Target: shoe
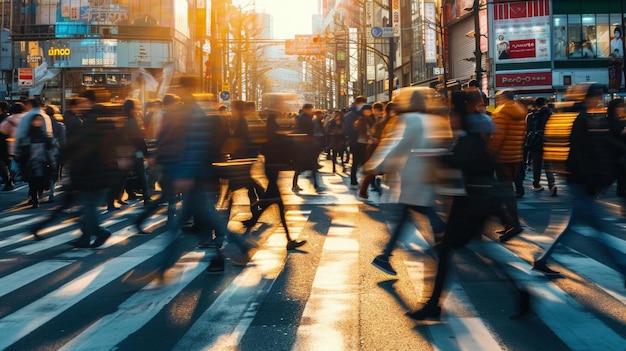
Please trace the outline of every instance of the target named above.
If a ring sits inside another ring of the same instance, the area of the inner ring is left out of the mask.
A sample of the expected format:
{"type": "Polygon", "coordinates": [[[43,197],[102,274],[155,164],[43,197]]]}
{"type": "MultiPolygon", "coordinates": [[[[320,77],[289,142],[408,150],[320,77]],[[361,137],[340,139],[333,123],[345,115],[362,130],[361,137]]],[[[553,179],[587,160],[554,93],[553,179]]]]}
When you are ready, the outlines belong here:
{"type": "Polygon", "coordinates": [[[506,242],[523,231],[523,228],[519,225],[518,225],[508,229],[504,234],[499,237],[500,241],[504,243],[505,242],[506,242]]]}
{"type": "Polygon", "coordinates": [[[32,207],[34,209],[40,208],[39,207],[39,202],[35,201],[37,202],[33,202],[32,207]]]}
{"type": "Polygon", "coordinates": [[[359,198],[368,199],[368,195],[367,192],[363,193],[364,192],[359,192],[358,196],[359,198]]]}
{"type": "Polygon", "coordinates": [[[90,243],[91,242],[87,241],[81,237],[70,242],[69,244],[76,248],[88,248],[90,247],[90,243]]]}
{"type": "Polygon", "coordinates": [[[530,311],[530,294],[527,290],[522,288],[518,288],[518,309],[515,314],[511,316],[511,319],[518,319],[523,317],[527,315],[530,311]]]}
{"type": "Polygon", "coordinates": [[[502,235],[506,233],[510,228],[508,225],[505,225],[504,229],[498,230],[495,231],[496,234],[502,235]]]}
{"type": "Polygon", "coordinates": [[[549,188],[550,190],[551,195],[549,196],[556,197],[557,195],[557,190],[558,190],[556,186],[554,185],[549,188]]]}
{"type": "Polygon", "coordinates": [[[538,192],[539,192],[544,190],[544,187],[539,185],[532,185],[531,187],[533,191],[538,192]]]}
{"type": "Polygon", "coordinates": [[[10,191],[14,190],[14,184],[12,183],[5,185],[2,190],[3,191],[10,191]]]}
{"type": "Polygon", "coordinates": [[[122,200],[117,200],[117,203],[120,205],[124,206],[128,205],[128,203],[122,200]]]}
{"type": "Polygon", "coordinates": [[[389,257],[381,254],[376,257],[371,263],[373,266],[386,273],[393,276],[397,275],[397,272],[394,270],[389,261],[389,257]]]}
{"type": "Polygon", "coordinates": [[[524,197],[525,193],[521,192],[516,192],[516,193],[515,197],[518,198],[520,198],[524,197]]]}
{"type": "Polygon", "coordinates": [[[224,258],[221,253],[211,259],[209,265],[206,270],[207,273],[212,274],[216,274],[223,273],[225,268],[225,262],[224,258]]]}
{"type": "Polygon", "coordinates": [[[288,251],[289,250],[293,250],[306,244],[306,240],[299,241],[293,240],[292,240],[288,242],[286,247],[288,251]]]}
{"type": "Polygon", "coordinates": [[[408,312],[406,315],[412,319],[416,320],[433,319],[439,319],[441,312],[441,307],[427,303],[420,309],[412,312],[408,312]]]}
{"type": "Polygon", "coordinates": [[[213,240],[205,242],[199,242],[196,246],[196,248],[202,249],[213,248],[220,248],[222,245],[213,240]]]}
{"type": "Polygon", "coordinates": [[[100,234],[91,245],[92,248],[97,248],[103,245],[106,241],[111,235],[110,231],[109,231],[105,229],[101,229],[100,232],[100,234]]]}
{"type": "Polygon", "coordinates": [[[357,184],[351,184],[350,187],[351,190],[355,190],[359,189],[359,185],[357,184]]]}
{"type": "Polygon", "coordinates": [[[134,225],[137,231],[137,234],[142,235],[150,235],[151,233],[151,232],[142,228],[140,223],[135,223],[134,225]]]}
{"type": "Polygon", "coordinates": [[[292,189],[293,192],[296,192],[304,190],[298,186],[293,186],[292,189]]]}
{"type": "Polygon", "coordinates": [[[182,226],[181,227],[182,232],[185,233],[197,233],[200,231],[198,226],[193,223],[191,224],[186,224],[182,226]]]}
{"type": "Polygon", "coordinates": [[[555,270],[550,269],[544,261],[539,260],[534,262],[532,269],[540,272],[549,277],[558,277],[563,276],[557,271],[553,271],[555,270]]]}

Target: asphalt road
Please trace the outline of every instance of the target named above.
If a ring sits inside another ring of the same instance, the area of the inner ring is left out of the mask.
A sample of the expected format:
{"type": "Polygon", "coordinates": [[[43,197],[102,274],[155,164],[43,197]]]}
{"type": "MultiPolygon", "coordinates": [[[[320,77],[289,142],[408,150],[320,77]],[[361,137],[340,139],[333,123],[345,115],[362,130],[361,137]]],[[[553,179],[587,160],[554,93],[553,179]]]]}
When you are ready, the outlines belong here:
{"type": "MultiPolygon", "coordinates": [[[[131,221],[141,210],[141,203],[133,203],[112,214],[101,208],[103,222],[114,234],[101,249],[74,249],[67,243],[78,236],[78,220],[69,213],[41,234],[46,238],[36,243],[27,231],[54,203],[32,210],[25,204],[26,188],[0,194],[0,290],[0,349],[13,350],[626,350],[626,290],[623,279],[601,249],[604,242],[625,253],[626,217],[622,217],[620,202],[610,191],[601,200],[610,213],[605,219],[612,232],[597,239],[588,228],[577,228],[575,234],[555,251],[550,267],[562,272],[564,278],[550,279],[530,269],[530,264],[552,241],[568,221],[570,200],[566,186],[559,182],[559,196],[551,198],[547,192],[534,193],[527,187],[526,195],[517,202],[525,232],[503,245],[493,232],[501,226],[493,220],[485,230],[485,235],[457,253],[442,305],[441,320],[417,322],[405,317],[406,312],[420,306],[432,291],[436,261],[429,249],[434,240],[424,217],[415,214],[403,237],[402,244],[391,259],[399,275],[389,276],[370,265],[371,260],[381,251],[398,216],[393,206],[385,205],[375,193],[366,201],[358,200],[346,174],[331,174],[327,163],[321,174],[322,189],[316,192],[305,175],[300,178],[301,193],[291,192],[291,172],[282,172],[279,184],[287,209],[288,226],[292,235],[308,243],[297,250],[285,251],[286,240],[275,208],[267,212],[248,234],[239,221],[249,217],[245,194],[235,193],[229,228],[259,245],[245,267],[227,263],[224,274],[210,275],[204,272],[214,251],[194,249],[198,239],[195,235],[183,235],[179,261],[169,274],[172,279],[162,286],[152,282],[136,286],[123,280],[129,273],[138,274],[152,270],[164,243],[164,208],[150,219],[152,235],[137,235],[131,221]],[[513,282],[531,292],[531,312],[522,319],[510,319],[517,309],[518,297],[513,282]]],[[[439,199],[438,210],[445,216],[446,199],[439,199]]]]}

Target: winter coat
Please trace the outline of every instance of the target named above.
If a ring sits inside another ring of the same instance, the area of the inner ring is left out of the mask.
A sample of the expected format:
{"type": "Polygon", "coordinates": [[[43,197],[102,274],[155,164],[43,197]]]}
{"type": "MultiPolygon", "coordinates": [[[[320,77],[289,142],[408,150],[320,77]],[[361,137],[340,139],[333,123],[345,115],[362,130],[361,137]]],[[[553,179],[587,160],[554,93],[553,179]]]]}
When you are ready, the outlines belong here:
{"type": "Polygon", "coordinates": [[[335,150],[343,150],[345,147],[345,128],[342,120],[338,122],[333,119],[328,122],[326,126],[326,133],[328,140],[328,148],[335,150]]]}
{"type": "Polygon", "coordinates": [[[21,139],[21,143],[18,147],[20,150],[20,157],[19,161],[23,179],[26,181],[31,181],[36,178],[49,178],[56,167],[56,163],[53,154],[54,147],[52,138],[48,137],[43,129],[31,127],[27,132],[27,135],[21,139]]]}
{"type": "Polygon", "coordinates": [[[0,124],[0,132],[8,137],[13,139],[13,141],[8,142],[8,151],[9,155],[15,155],[15,137],[17,132],[17,128],[20,123],[21,118],[25,115],[22,112],[17,114],[12,114],[0,124]]]}
{"type": "Polygon", "coordinates": [[[496,127],[496,131],[492,135],[489,145],[489,152],[493,155],[495,163],[518,163],[523,161],[523,150],[526,137],[526,123],[527,109],[520,103],[512,100],[506,102],[499,106],[493,111],[492,116],[493,121],[496,127]]]}
{"type": "MultiPolygon", "coordinates": [[[[452,134],[448,120],[440,116],[429,114],[411,112],[402,114],[388,121],[381,140],[373,154],[363,166],[364,170],[369,173],[388,173],[393,180],[395,174],[396,181],[390,181],[390,186],[392,190],[390,201],[409,205],[432,206],[434,198],[435,169],[438,164],[438,153],[432,151],[439,146],[440,137],[450,138],[452,134]]],[[[437,149],[442,154],[446,149],[437,149]]]]}

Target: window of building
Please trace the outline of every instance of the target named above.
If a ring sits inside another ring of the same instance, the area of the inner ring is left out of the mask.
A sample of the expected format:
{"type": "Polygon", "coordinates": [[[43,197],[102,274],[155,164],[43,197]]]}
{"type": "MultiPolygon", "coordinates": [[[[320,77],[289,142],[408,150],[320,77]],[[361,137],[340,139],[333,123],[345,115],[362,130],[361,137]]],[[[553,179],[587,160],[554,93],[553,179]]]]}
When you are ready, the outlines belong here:
{"type": "Polygon", "coordinates": [[[596,41],[595,45],[597,50],[596,53],[598,57],[608,57],[610,54],[610,41],[612,37],[610,26],[609,18],[609,14],[597,14],[596,17],[596,41]]]}
{"type": "Polygon", "coordinates": [[[567,16],[563,15],[553,16],[553,55],[554,59],[567,59],[567,47],[568,43],[567,26],[567,16]]]}

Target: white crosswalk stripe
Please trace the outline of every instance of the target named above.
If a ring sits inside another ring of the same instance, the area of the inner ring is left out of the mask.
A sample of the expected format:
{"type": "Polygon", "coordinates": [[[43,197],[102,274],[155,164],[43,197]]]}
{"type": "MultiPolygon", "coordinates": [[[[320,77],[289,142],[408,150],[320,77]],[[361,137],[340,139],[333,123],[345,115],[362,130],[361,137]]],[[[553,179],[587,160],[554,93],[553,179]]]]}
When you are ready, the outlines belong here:
{"type": "MultiPolygon", "coordinates": [[[[171,238],[160,229],[134,243],[136,231],[129,216],[138,210],[134,209],[110,216],[102,224],[112,229],[113,235],[100,250],[58,250],[78,235],[75,222],[64,222],[42,230],[45,240],[37,242],[24,230],[37,219],[27,214],[10,214],[5,217],[12,225],[0,235],[0,254],[8,255],[4,265],[16,264],[17,269],[0,271],[0,299],[10,298],[20,304],[0,311],[0,349],[9,348],[63,317],[70,309],[103,292],[109,286],[118,284],[121,277],[150,260],[162,251],[171,238]],[[45,287],[33,297],[21,298],[20,292],[52,275],[61,276],[59,284],[45,287]],[[86,269],[72,275],[73,269],[85,263],[86,269]],[[120,250],[115,256],[105,257],[111,250],[120,250]]],[[[310,292],[292,321],[285,322],[294,330],[284,332],[290,350],[341,350],[362,349],[361,311],[369,307],[362,304],[362,265],[369,263],[378,249],[365,248],[359,242],[365,233],[354,229],[368,219],[363,209],[379,213],[387,222],[389,231],[393,230],[395,215],[357,200],[339,176],[322,175],[327,192],[312,200],[315,189],[301,185],[305,191],[284,197],[289,208],[286,214],[290,235],[300,240],[308,239],[312,248],[306,253],[320,255],[315,266],[301,268],[311,272],[310,292]],[[320,226],[318,219],[323,216],[330,218],[327,227],[320,226]],[[301,205],[320,205],[310,209],[301,205]]],[[[204,310],[197,311],[187,327],[172,344],[175,350],[235,350],[250,331],[267,299],[274,294],[288,293],[276,284],[294,256],[285,250],[285,232],[279,224],[271,222],[271,234],[264,237],[250,262],[227,284],[212,293],[217,295],[204,310]]],[[[471,242],[469,249],[499,262],[504,272],[525,286],[535,297],[533,311],[541,320],[570,350],[604,349],[624,351],[625,337],[564,289],[529,269],[531,265],[497,241],[471,242]]],[[[145,329],[193,284],[202,279],[213,251],[190,250],[166,274],[176,278],[163,285],[152,282],[130,294],[98,317],[83,316],[87,324],[54,348],[62,350],[113,350],[145,329]]],[[[507,342],[490,325],[489,316],[484,315],[454,272],[446,285],[448,293],[442,301],[443,314],[439,323],[419,325],[433,350],[503,350],[507,342]]],[[[598,292],[613,297],[621,306],[626,305],[623,277],[612,268],[566,246],[555,251],[551,258],[577,274],[598,292]]],[[[413,225],[408,225],[403,234],[404,259],[393,261],[394,265],[403,264],[403,278],[408,279],[420,300],[428,278],[424,266],[433,262],[432,243],[413,225]]],[[[545,250],[556,234],[550,230],[540,234],[529,228],[519,237],[545,250]]],[[[144,227],[161,227],[166,220],[161,212],[144,222],[144,227]]],[[[611,236],[608,242],[622,253],[626,253],[624,240],[611,236]]],[[[286,172],[280,182],[291,182],[290,173],[286,172]]],[[[586,237],[590,234],[582,230],[579,234],[586,237]]]]}

